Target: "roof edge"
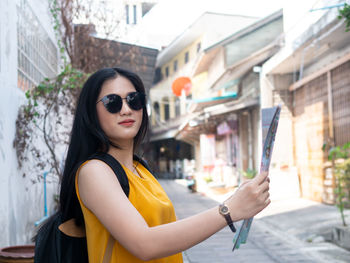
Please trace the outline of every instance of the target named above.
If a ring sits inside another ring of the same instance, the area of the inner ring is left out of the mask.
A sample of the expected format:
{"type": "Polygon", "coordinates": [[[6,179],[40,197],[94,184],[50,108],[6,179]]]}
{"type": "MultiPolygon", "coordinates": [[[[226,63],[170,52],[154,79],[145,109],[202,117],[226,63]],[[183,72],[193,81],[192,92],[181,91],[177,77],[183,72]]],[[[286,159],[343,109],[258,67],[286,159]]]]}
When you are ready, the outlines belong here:
{"type": "MultiPolygon", "coordinates": [[[[160,51],[158,57],[157,61],[160,60],[162,60],[162,57],[166,55],[166,54],[171,48],[177,44],[177,42],[181,41],[181,39],[185,34],[188,31],[204,16],[207,15],[214,15],[229,16],[233,17],[252,18],[258,18],[253,16],[240,15],[223,13],[206,11],[207,12],[204,12],[200,15],[181,33],[176,37],[174,39],[167,47],[160,51]]],[[[157,62],[157,66],[161,66],[164,64],[158,65],[158,63],[157,62]]]]}
{"type": "Polygon", "coordinates": [[[204,53],[207,53],[215,49],[241,37],[248,34],[253,31],[281,17],[283,17],[283,9],[279,9],[273,13],[263,18],[244,28],[222,40],[203,50],[204,53]]]}

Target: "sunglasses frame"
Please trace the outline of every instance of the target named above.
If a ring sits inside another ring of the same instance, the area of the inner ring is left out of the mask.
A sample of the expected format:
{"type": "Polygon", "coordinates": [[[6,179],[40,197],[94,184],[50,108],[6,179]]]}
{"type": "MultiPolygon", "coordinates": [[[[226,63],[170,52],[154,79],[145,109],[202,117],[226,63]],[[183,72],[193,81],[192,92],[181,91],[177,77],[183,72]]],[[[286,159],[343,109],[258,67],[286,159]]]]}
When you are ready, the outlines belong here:
{"type": "Polygon", "coordinates": [[[125,98],[123,98],[119,95],[114,93],[108,94],[106,95],[98,101],[96,103],[102,102],[107,111],[113,114],[120,112],[123,106],[123,100],[126,100],[126,102],[129,108],[136,111],[140,110],[145,107],[146,103],[145,98],[146,98],[146,94],[142,92],[135,91],[135,92],[129,92],[125,98]],[[115,96],[120,99],[121,103],[121,105],[117,108],[120,108],[116,111],[111,111],[111,108],[107,105],[110,103],[112,103],[117,100],[111,100],[109,97],[111,96],[115,96]],[[140,100],[142,105],[141,108],[133,108],[136,107],[132,105],[132,101],[130,97],[129,96],[133,94],[136,94],[133,96],[141,96],[140,100]],[[143,99],[142,97],[143,95],[143,99]],[[130,103],[131,101],[131,105],[130,103]]]}

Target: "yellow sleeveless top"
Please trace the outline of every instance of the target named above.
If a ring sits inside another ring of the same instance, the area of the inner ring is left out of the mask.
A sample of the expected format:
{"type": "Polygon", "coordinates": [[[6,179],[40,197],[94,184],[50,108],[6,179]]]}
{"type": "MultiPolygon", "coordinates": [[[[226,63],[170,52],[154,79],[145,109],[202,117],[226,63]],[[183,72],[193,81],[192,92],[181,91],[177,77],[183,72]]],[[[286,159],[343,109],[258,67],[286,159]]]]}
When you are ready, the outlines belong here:
{"type": "MultiPolygon", "coordinates": [[[[176,221],[175,211],[171,202],[162,187],[149,171],[138,162],[134,162],[140,177],[134,174],[127,168],[123,166],[129,181],[130,192],[129,193],[129,200],[143,217],[147,223],[149,227],[151,227],[176,221]]],[[[93,213],[85,206],[81,200],[78,187],[78,176],[80,168],[88,162],[88,161],[80,166],[77,172],[75,180],[76,192],[84,217],[89,258],[89,263],[101,263],[103,259],[110,234],[93,213]]],[[[115,241],[111,258],[110,263],[132,263],[145,262],[135,257],[128,251],[117,241],[115,241]]],[[[181,252],[168,257],[147,261],[150,263],[182,263],[183,261],[181,252]]]]}

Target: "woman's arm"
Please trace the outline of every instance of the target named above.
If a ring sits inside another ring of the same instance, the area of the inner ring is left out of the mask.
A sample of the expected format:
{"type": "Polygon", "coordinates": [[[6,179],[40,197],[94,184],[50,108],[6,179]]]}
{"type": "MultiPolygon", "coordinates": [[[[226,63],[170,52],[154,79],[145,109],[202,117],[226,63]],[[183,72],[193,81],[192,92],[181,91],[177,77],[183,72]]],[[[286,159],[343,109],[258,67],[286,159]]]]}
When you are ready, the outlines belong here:
{"type": "MultiPolygon", "coordinates": [[[[168,256],[185,250],[193,246],[206,239],[227,225],[223,216],[218,213],[218,206],[185,219],[171,223],[153,227],[149,227],[143,218],[126,197],[114,173],[107,164],[97,160],[92,160],[83,166],[80,170],[78,181],[78,185],[81,198],[86,207],[90,209],[112,235],[117,240],[128,250],[137,257],[143,260],[148,260],[168,256]]],[[[233,221],[238,221],[244,218],[252,217],[263,209],[270,203],[268,190],[270,185],[266,179],[267,174],[261,174],[249,182],[243,185],[225,202],[229,209],[233,221]]]]}

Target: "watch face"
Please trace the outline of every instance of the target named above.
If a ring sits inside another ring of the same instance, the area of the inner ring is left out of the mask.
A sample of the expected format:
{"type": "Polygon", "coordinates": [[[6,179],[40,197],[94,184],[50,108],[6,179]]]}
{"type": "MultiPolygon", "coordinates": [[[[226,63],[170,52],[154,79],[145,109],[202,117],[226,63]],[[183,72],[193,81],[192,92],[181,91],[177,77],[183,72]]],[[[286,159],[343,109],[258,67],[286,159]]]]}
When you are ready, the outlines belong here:
{"type": "Polygon", "coordinates": [[[223,214],[227,214],[229,211],[228,212],[228,207],[226,205],[222,205],[220,208],[221,213],[223,214]]]}

